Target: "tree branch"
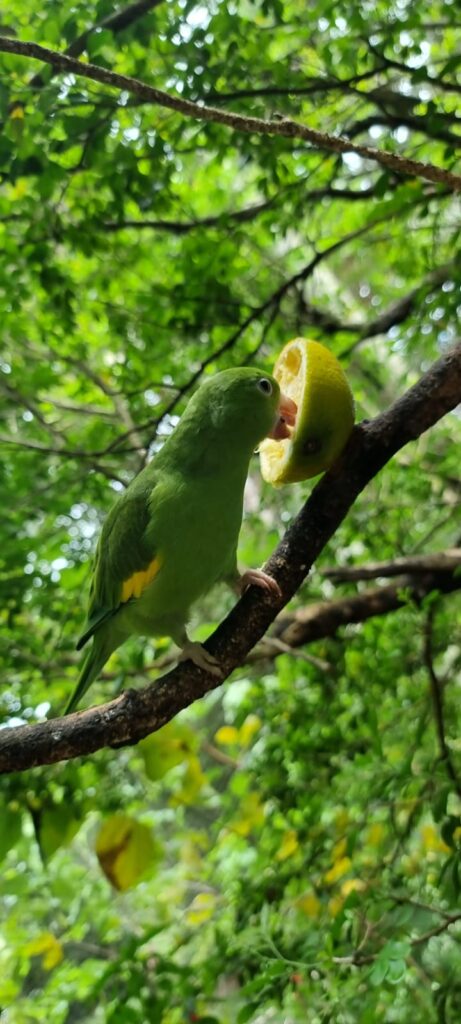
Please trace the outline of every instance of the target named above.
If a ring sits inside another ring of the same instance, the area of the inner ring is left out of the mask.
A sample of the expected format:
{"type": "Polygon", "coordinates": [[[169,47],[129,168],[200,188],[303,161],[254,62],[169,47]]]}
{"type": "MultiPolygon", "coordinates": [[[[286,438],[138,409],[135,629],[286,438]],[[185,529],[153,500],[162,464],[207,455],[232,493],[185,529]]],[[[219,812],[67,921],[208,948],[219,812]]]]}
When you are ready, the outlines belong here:
{"type": "Polygon", "coordinates": [[[7,37],[0,37],[0,51],[40,60],[65,73],[80,76],[129,93],[148,103],[153,103],[178,112],[196,120],[222,124],[240,132],[259,135],[280,136],[293,139],[303,139],[318,149],[341,154],[352,152],[403,175],[420,178],[449,186],[454,191],[461,191],[461,176],[439,167],[372,147],[354,143],[346,138],[323,133],[290,119],[283,118],[267,121],[263,119],[241,115],[232,111],[224,111],[175,96],[153,87],[132,77],[119,74],[93,64],[83,62],[35,43],[21,41],[7,37]]]}
{"type": "MultiPolygon", "coordinates": [[[[397,300],[374,319],[363,323],[357,322],[343,323],[327,310],[323,310],[311,304],[306,303],[303,297],[300,298],[300,312],[307,324],[320,326],[324,332],[330,334],[343,333],[358,334],[358,337],[340,352],[340,358],[346,359],[361,346],[371,338],[384,334],[392,327],[403,323],[411,314],[424,296],[441,288],[446,281],[457,272],[456,261],[451,261],[434,269],[408,293],[397,300]]],[[[438,192],[438,198],[442,197],[444,193],[438,192]]]]}
{"type": "MultiPolygon", "coordinates": [[[[102,221],[101,226],[103,230],[113,233],[126,229],[161,231],[180,236],[191,232],[200,229],[225,225],[232,222],[241,223],[250,222],[269,209],[273,208],[279,200],[278,194],[268,200],[236,211],[224,210],[217,214],[191,220],[137,219],[126,219],[102,221]]],[[[373,186],[359,190],[340,188],[331,185],[312,189],[303,194],[303,205],[325,198],[350,202],[362,202],[375,197],[376,192],[373,186]]],[[[425,200],[438,199],[451,194],[451,190],[443,191],[439,189],[425,194],[425,200]]],[[[305,182],[301,180],[292,184],[298,189],[305,182]]],[[[361,329],[352,326],[350,330],[361,329]]]]}
{"type": "MultiPolygon", "coordinates": [[[[457,924],[461,919],[461,912],[456,912],[452,914],[445,914],[444,918],[441,923],[424,933],[411,939],[409,944],[413,948],[426,943],[431,939],[447,931],[453,924],[457,924]]],[[[348,956],[336,956],[332,958],[333,962],[340,965],[348,965],[360,967],[373,963],[376,959],[379,953],[373,953],[365,954],[358,949],[348,956]]]]}
{"type": "Polygon", "coordinates": [[[176,235],[183,235],[195,230],[202,228],[219,226],[227,222],[244,223],[255,219],[259,214],[273,207],[276,197],[269,200],[235,211],[224,211],[219,214],[205,217],[190,221],[135,219],[111,221],[103,222],[101,226],[106,232],[115,232],[128,228],[133,228],[139,230],[148,229],[167,232],[176,235]]]}
{"type": "MultiPolygon", "coordinates": [[[[299,284],[304,284],[322,262],[344,246],[366,234],[388,218],[386,214],[345,235],[320,252],[316,252],[313,258],[298,271],[287,279],[258,306],[253,308],[246,318],[218,348],[210,353],[200,364],[184,386],[178,388],[175,395],[163,410],[160,416],[148,420],[136,426],[138,431],[149,429],[156,432],[162,419],[173,412],[182,398],[187,394],[202,375],[204,370],[232,348],[250,326],[257,321],[269,310],[274,309],[278,310],[283,299],[288,292],[299,284]]],[[[120,449],[121,445],[131,436],[132,431],[128,430],[121,434],[102,451],[92,452],[91,456],[100,457],[120,449]]],[[[254,358],[260,346],[260,342],[250,357],[254,358]]],[[[153,437],[147,440],[146,448],[152,443],[153,437]]]]}
{"type": "Polygon", "coordinates": [[[275,625],[275,635],[289,648],[297,648],[325,637],[334,636],[339,628],[352,624],[357,624],[377,616],[383,616],[406,605],[411,601],[419,605],[427,594],[437,591],[446,594],[461,589],[461,577],[455,573],[454,568],[447,567],[424,572],[419,576],[409,574],[399,576],[398,582],[388,586],[382,586],[367,590],[362,593],[331,601],[320,602],[297,610],[290,615],[280,616],[275,625]]]}
{"type": "Polygon", "coordinates": [[[390,561],[371,563],[361,566],[353,566],[325,568],[320,571],[324,576],[337,582],[368,580],[371,579],[398,576],[404,574],[422,574],[442,572],[451,572],[461,566],[461,549],[453,548],[445,551],[423,556],[413,556],[397,558],[390,561]]]}
{"type": "MultiPolygon", "coordinates": [[[[461,343],[436,362],[417,384],[374,420],[360,424],[354,430],[341,459],[319,482],[269,560],[266,569],[278,580],[282,595],[278,600],[250,588],[207,642],[207,647],[219,660],[225,678],[244,661],[249,651],[263,635],[280,610],[290,600],[305,578],[314,562],[344,518],[358,495],[395,453],[430,427],[457,405],[461,397],[461,343]]],[[[138,742],[143,737],[159,729],[183,709],[221,683],[194,666],[183,664],[144,689],[127,691],[110,703],[43,724],[3,730],[0,736],[0,772],[20,771],[36,766],[89,754],[105,746],[117,747],[138,742]]]]}
{"type": "MultiPolygon", "coordinates": [[[[435,88],[439,88],[444,91],[461,93],[461,85],[457,83],[454,79],[446,79],[441,76],[430,75],[423,67],[413,68],[393,58],[388,58],[385,54],[382,49],[374,45],[367,38],[367,44],[371,52],[382,62],[385,67],[395,69],[400,71],[411,79],[417,78],[418,83],[422,80],[429,83],[435,88]]],[[[442,23],[441,27],[448,27],[447,23],[442,23]]]]}
{"type": "MultiPolygon", "coordinates": [[[[444,142],[448,145],[458,149],[461,145],[461,136],[454,133],[440,125],[431,122],[422,115],[410,115],[403,112],[393,114],[381,105],[379,107],[381,113],[371,114],[357,120],[346,129],[348,137],[352,139],[363,133],[368,133],[370,129],[376,126],[383,126],[392,130],[402,126],[431,138],[444,142]]],[[[454,116],[446,119],[452,124],[459,126],[460,119],[454,116]]],[[[376,100],[371,93],[366,95],[376,100]]]]}
{"type": "Polygon", "coordinates": [[[271,85],[243,88],[225,92],[210,90],[204,98],[218,103],[233,100],[247,98],[294,96],[314,95],[320,93],[337,90],[346,92],[350,86],[356,85],[376,75],[382,70],[378,65],[361,74],[353,76],[348,79],[343,79],[331,77],[318,77],[308,78],[309,85],[303,86],[294,85],[285,87],[271,85]]]}
{"type": "MultiPolygon", "coordinates": [[[[160,4],[164,0],[133,0],[135,1],[123,8],[112,13],[84,31],[70,43],[65,52],[67,56],[77,57],[85,51],[89,37],[98,29],[110,30],[114,35],[128,27],[160,4]]],[[[40,88],[45,84],[39,72],[28,83],[29,87],[40,88]]]]}
{"type": "MultiPolygon", "coordinates": [[[[371,618],[386,615],[405,606],[410,602],[419,606],[427,595],[436,591],[442,595],[461,590],[461,576],[453,566],[440,564],[432,569],[400,576],[395,584],[367,589],[361,593],[331,601],[321,601],[279,615],[274,622],[274,628],[247,654],[246,663],[254,665],[263,660],[272,660],[283,654],[301,655],[299,649],[320,639],[334,637],[341,627],[362,623],[371,618]]],[[[177,663],[177,658],[171,650],[150,663],[124,671],[124,679],[136,678],[148,680],[150,673],[170,670],[177,663]]],[[[74,656],[63,654],[53,665],[53,673],[59,675],[64,667],[75,666],[76,662],[74,656]]],[[[323,671],[330,671],[330,663],[313,655],[302,652],[303,658],[323,671]]],[[[27,662],[46,673],[48,664],[45,657],[41,658],[28,654],[27,662]]],[[[102,682],[112,682],[120,678],[120,670],[104,670],[100,676],[102,682]]]]}

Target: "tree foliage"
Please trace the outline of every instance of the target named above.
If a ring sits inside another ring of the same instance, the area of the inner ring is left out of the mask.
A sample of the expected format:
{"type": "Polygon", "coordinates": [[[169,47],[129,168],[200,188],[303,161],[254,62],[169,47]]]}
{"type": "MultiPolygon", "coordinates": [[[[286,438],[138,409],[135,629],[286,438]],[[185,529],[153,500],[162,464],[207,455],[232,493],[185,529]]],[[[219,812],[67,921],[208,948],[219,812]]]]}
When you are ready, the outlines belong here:
{"type": "MultiPolygon", "coordinates": [[[[283,343],[300,333],[324,341],[341,358],[354,390],[358,419],[371,419],[401,394],[456,340],[460,313],[459,204],[455,191],[460,141],[457,11],[450,1],[350,3],[234,0],[201,6],[185,0],[144,0],[115,10],[106,2],[33,4],[33,15],[15,0],[5,0],[0,33],[12,45],[27,41],[82,60],[82,75],[15,53],[1,53],[0,311],[4,328],[0,359],[3,536],[0,557],[2,695],[0,717],[4,728],[60,715],[78,672],[74,644],[82,623],[89,562],[99,526],[113,499],[172,429],[197,381],[218,369],[251,362],[269,370],[283,343]],[[238,116],[235,124],[193,116],[84,76],[87,62],[185,100],[238,116]],[[278,130],[289,119],[325,137],[314,143],[278,130]],[[328,140],[340,138],[378,153],[339,152],[328,140]],[[438,169],[435,181],[411,170],[410,160],[438,169]],[[270,126],[262,132],[242,130],[248,117],[270,126]]],[[[461,835],[459,564],[459,417],[455,411],[394,458],[355,502],[305,584],[231,682],[210,694],[136,746],[1,777],[0,1004],[7,1023],[100,1024],[221,1024],[414,1022],[456,1024],[461,1010],[459,910],[461,835]]],[[[267,558],[309,493],[310,483],[275,491],[260,482],[256,458],[251,468],[240,550],[242,564],[259,565],[267,558]]],[[[131,642],[115,653],[91,697],[100,704],[127,686],[144,687],[172,662],[166,641],[131,642]]],[[[205,637],[233,604],[220,590],[196,609],[196,636],[205,637]]]]}

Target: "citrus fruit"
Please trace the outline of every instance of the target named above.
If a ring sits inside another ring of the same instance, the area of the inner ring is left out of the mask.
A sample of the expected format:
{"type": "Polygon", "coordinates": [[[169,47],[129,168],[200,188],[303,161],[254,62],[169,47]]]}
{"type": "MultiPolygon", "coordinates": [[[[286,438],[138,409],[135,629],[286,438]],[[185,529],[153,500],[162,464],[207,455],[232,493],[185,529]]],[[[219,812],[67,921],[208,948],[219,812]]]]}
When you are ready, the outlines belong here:
{"type": "Polygon", "coordinates": [[[266,438],[259,446],[262,477],[275,486],[314,477],[330,467],[344,446],[351,432],[354,422],[354,406],[352,394],[344,373],[336,357],[321,343],[303,338],[296,338],[286,344],[276,362],[273,373],[279,384],[283,393],[296,402],[298,409],[294,430],[289,438],[279,441],[266,438]]]}

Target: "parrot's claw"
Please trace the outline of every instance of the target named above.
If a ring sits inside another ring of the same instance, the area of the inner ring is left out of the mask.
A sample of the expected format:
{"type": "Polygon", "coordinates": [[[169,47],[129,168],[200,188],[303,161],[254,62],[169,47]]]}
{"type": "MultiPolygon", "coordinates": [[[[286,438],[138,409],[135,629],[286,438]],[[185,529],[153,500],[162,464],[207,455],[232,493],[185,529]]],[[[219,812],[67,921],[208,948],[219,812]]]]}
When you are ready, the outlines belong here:
{"type": "Polygon", "coordinates": [[[281,590],[276,580],[262,570],[256,569],[244,571],[240,578],[239,585],[242,594],[249,586],[256,586],[278,597],[281,597],[281,590]]]}
{"type": "Polygon", "coordinates": [[[223,671],[217,659],[209,652],[205,648],[201,643],[192,641],[187,641],[183,647],[179,658],[179,662],[190,660],[201,669],[213,675],[217,678],[223,677],[223,671]]]}

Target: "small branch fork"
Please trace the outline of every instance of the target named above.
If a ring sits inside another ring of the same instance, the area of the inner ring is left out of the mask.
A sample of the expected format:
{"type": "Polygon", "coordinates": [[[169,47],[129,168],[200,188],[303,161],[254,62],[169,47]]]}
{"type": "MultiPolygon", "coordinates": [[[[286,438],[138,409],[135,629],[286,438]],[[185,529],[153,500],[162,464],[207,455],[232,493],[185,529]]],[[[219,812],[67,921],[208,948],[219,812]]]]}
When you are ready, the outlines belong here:
{"type": "Polygon", "coordinates": [[[461,190],[461,176],[441,167],[421,162],[373,147],[356,143],[347,138],[320,132],[296,121],[287,118],[267,120],[222,110],[166,93],[130,76],[122,75],[90,63],[85,63],[71,56],[51,50],[38,44],[0,36],[0,51],[39,60],[48,64],[60,72],[79,76],[128,93],[147,103],[152,103],[177,112],[198,121],[218,123],[243,133],[266,136],[279,136],[295,139],[302,139],[318,149],[339,154],[352,152],[400,174],[446,185],[456,192],[461,190]]]}
{"type": "MultiPolygon", "coordinates": [[[[333,535],[360,493],[397,451],[431,427],[461,401],[461,347],[461,342],[439,359],[418,382],[381,415],[356,427],[340,460],[320,481],[282,539],[264,569],[278,581],[282,597],[266,596],[250,587],[207,643],[207,648],[220,662],[225,678],[241,663],[303,582],[315,560],[333,535]]],[[[126,691],[117,699],[107,704],[43,723],[4,730],[0,733],[0,772],[5,773],[86,755],[107,746],[118,747],[137,743],[143,737],[161,728],[179,712],[220,684],[208,674],[184,663],[144,689],[126,691]]]]}

